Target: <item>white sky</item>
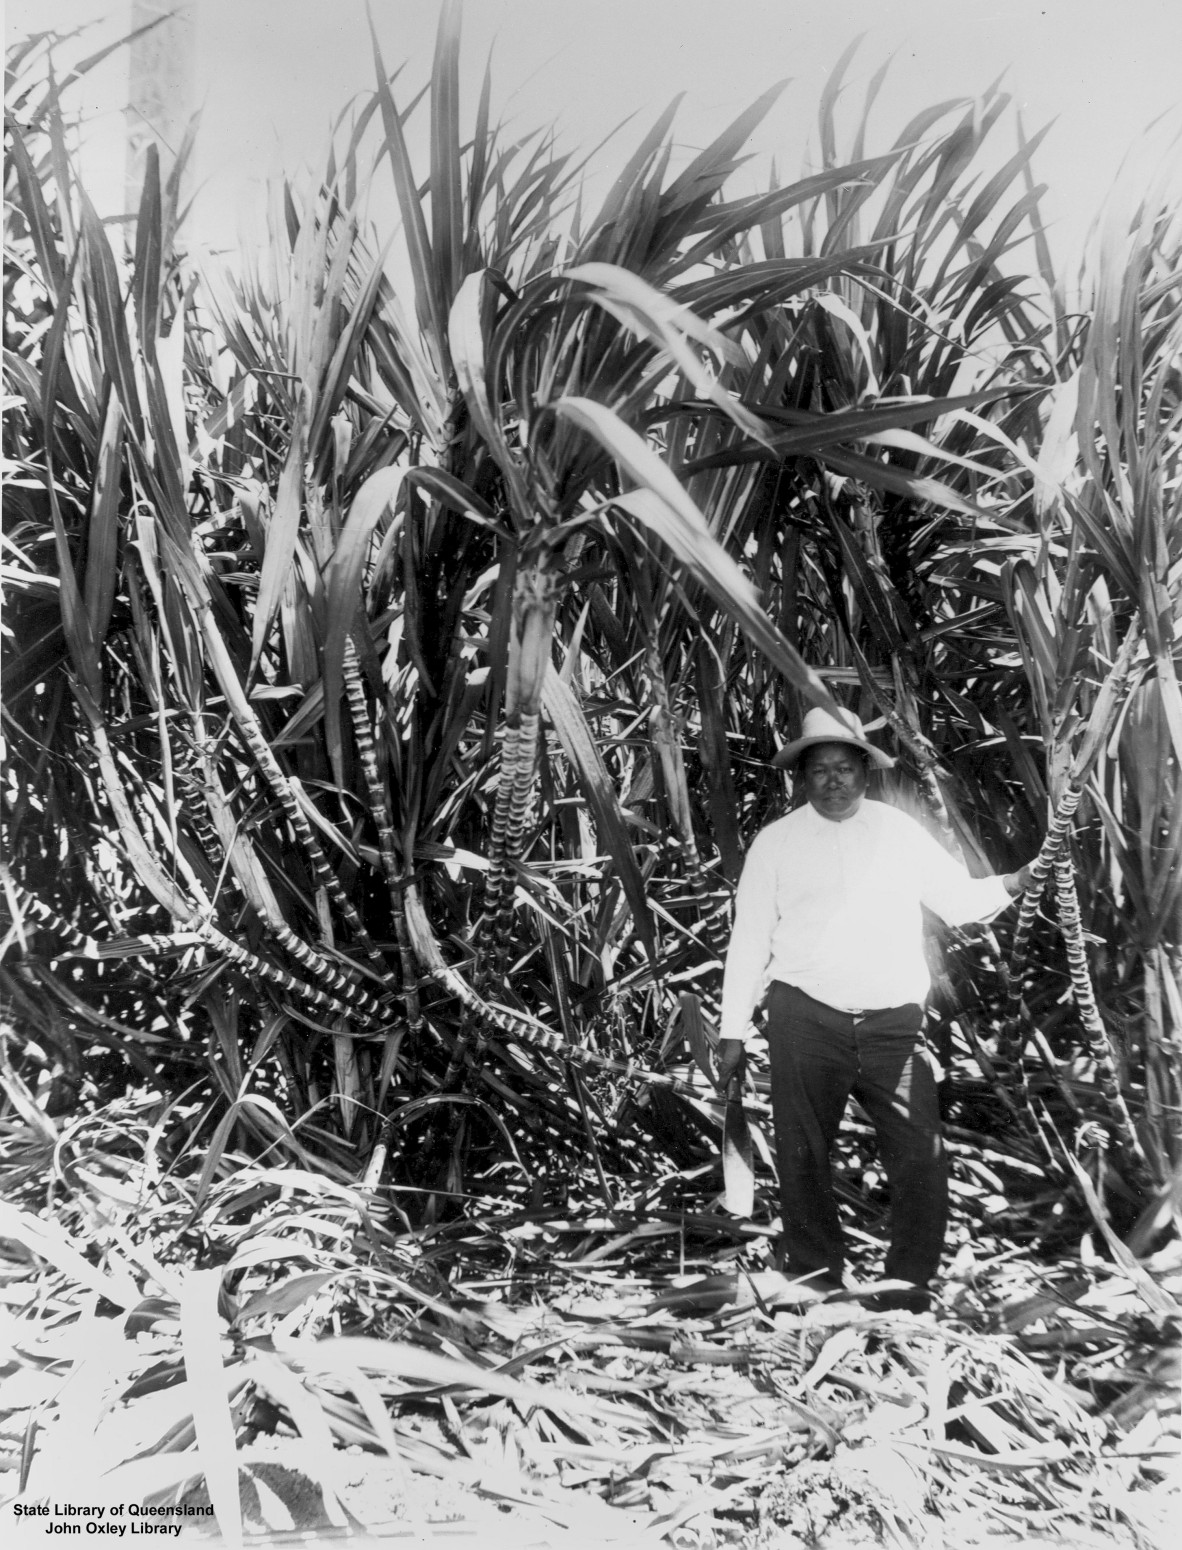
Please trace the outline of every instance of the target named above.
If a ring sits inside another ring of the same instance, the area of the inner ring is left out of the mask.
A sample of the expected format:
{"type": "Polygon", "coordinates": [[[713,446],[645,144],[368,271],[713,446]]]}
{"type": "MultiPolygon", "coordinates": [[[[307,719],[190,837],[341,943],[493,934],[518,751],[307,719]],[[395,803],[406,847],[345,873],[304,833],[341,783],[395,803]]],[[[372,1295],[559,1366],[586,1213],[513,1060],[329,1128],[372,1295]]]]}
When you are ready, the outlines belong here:
{"type": "MultiPolygon", "coordinates": [[[[494,107],[522,130],[555,121],[565,148],[584,153],[631,113],[637,116],[601,160],[602,176],[678,91],[687,92],[676,130],[687,150],[703,143],[771,84],[788,76],[792,83],[757,136],[750,187],[764,181],[772,153],[784,178],[800,170],[815,139],[816,110],[823,81],[845,45],[860,32],[868,34],[848,76],[851,110],[874,70],[893,54],[891,70],[872,122],[868,150],[883,150],[913,112],[949,97],[976,96],[1001,75],[1023,111],[1027,131],[1058,120],[1037,160],[1054,250],[1070,260],[1128,151],[1164,142],[1145,133],[1154,119],[1170,114],[1175,135],[1182,124],[1182,0],[467,0],[462,110],[471,118],[485,59],[493,46],[494,107]]],[[[190,237],[215,247],[231,246],[264,206],[266,180],[280,170],[323,165],[329,125],[353,95],[370,90],[373,79],[363,0],[198,0],[198,99],[204,108],[197,166],[200,188],[190,237]]],[[[87,177],[105,214],[122,204],[122,121],[126,68],[122,54],[99,70],[73,100],[84,116],[87,177]]],[[[409,63],[395,91],[404,101],[427,77],[438,11],[436,0],[371,0],[387,66],[409,63]]],[[[8,39],[30,30],[92,23],[82,53],[128,29],[129,0],[7,0],[8,39]]],[[[996,157],[1013,149],[1012,127],[998,134],[996,157]]]]}

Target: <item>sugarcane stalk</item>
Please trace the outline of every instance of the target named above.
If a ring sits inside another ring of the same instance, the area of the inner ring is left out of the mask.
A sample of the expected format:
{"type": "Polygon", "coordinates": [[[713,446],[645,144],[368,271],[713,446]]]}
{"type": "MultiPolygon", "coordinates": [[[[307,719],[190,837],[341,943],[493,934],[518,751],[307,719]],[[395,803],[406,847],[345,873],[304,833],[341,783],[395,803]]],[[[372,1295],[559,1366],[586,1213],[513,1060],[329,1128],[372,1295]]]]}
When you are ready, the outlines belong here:
{"type": "MultiPolygon", "coordinates": [[[[575,1067],[598,1070],[620,1077],[624,1082],[663,1087],[704,1104],[721,1114],[725,1109],[724,1101],[683,1079],[574,1044],[529,1015],[480,997],[457,970],[446,964],[413,883],[404,884],[406,925],[416,958],[433,980],[463,1004],[476,1019],[519,1043],[559,1057],[575,1067]]],[[[299,995],[331,1015],[350,1018],[354,1010],[314,987],[310,987],[231,940],[209,922],[193,916],[185,932],[140,939],[160,952],[198,941],[214,949],[247,974],[299,995]]],[[[102,956],[103,945],[72,927],[13,878],[8,882],[20,904],[39,920],[77,945],[86,956],[102,956]]],[[[767,1115],[768,1105],[745,1098],[745,1106],[751,1113],[767,1115]]]]}
{"type": "Polygon", "coordinates": [[[358,659],[352,641],[347,641],[344,654],[343,673],[354,733],[370,809],[378,834],[380,862],[387,884],[402,973],[402,995],[407,1012],[408,1027],[413,1035],[420,1030],[422,1023],[415,966],[407,934],[404,903],[405,874],[398,853],[388,793],[380,772],[376,741],[369,717],[358,659]]]}
{"type": "Polygon", "coordinates": [[[317,884],[338,909],[355,939],[383,981],[388,980],[389,966],[373,941],[353,902],[346,893],[303,809],[291,781],[284,773],[241,686],[231,658],[212,617],[212,610],[208,602],[202,602],[197,609],[210,662],[234,719],[264,779],[278,800],[304,852],[317,884]]]}
{"type": "MultiPolygon", "coordinates": [[[[381,777],[376,742],[370,720],[356,650],[351,640],[346,640],[343,661],[343,675],[356,745],[365,783],[369,808],[378,833],[380,863],[386,880],[401,967],[402,997],[406,1012],[406,1028],[388,1033],[383,1059],[383,1072],[392,1072],[404,1030],[417,1039],[423,1025],[418,977],[407,931],[404,896],[406,880],[397,849],[388,792],[381,777]]],[[[363,1180],[367,1189],[376,1188],[389,1152],[395,1115],[384,1119],[363,1180]]]]}
{"type": "MultiPolygon", "coordinates": [[[[229,851],[217,834],[210,815],[207,797],[207,782],[199,768],[195,752],[182,740],[179,746],[170,753],[178,785],[186,796],[185,819],[209,861],[214,864],[221,858],[218,882],[226,881],[231,889],[241,897],[243,893],[232,867],[224,864],[229,851]]],[[[162,747],[172,747],[167,739],[162,739],[162,747]]],[[[193,718],[199,724],[199,715],[193,718]]]]}
{"type": "Polygon", "coordinates": [[[485,883],[484,910],[492,938],[491,969],[494,978],[505,971],[511,934],[516,863],[522,851],[525,825],[532,797],[539,734],[542,691],[549,661],[560,583],[543,553],[529,566],[520,568],[515,576],[507,672],[501,769],[491,827],[489,865],[485,883]]]}
{"type": "Polygon", "coordinates": [[[1131,624],[1112,666],[1098,690],[1084,734],[1067,773],[1065,787],[1056,804],[1054,815],[1031,869],[1030,882],[1022,897],[1012,939],[1006,985],[1008,1010],[999,1036],[998,1051],[1002,1063],[1012,1067],[1021,1061],[1024,1042],[1021,1036],[1021,987],[1029,952],[1029,945],[1040,899],[1059,859],[1064,853],[1088,774],[1112,729],[1142,637],[1137,622],[1131,624]]]}
{"type": "MultiPolygon", "coordinates": [[[[489,960],[477,960],[477,984],[502,978],[507,967],[512,926],[515,867],[523,847],[525,825],[531,803],[539,736],[542,693],[549,662],[560,584],[543,551],[531,566],[519,568],[515,575],[507,669],[501,764],[490,832],[489,868],[485,878],[484,913],[492,944],[489,960]]],[[[448,1092],[460,1078],[472,1041],[468,1029],[463,1028],[453,1050],[441,1087],[448,1092]]],[[[477,1049],[483,1046],[483,1034],[476,1032],[477,1049]]]]}
{"type": "Polygon", "coordinates": [[[199,935],[206,944],[228,959],[250,977],[260,978],[283,990],[296,995],[311,1005],[331,1015],[339,1016],[351,1021],[357,1020],[357,1009],[346,1002],[307,984],[236,943],[209,922],[194,915],[187,923],[188,929],[199,935]]]}
{"type": "MultiPolygon", "coordinates": [[[[360,985],[358,973],[328,959],[303,940],[272,907],[260,912],[268,933],[300,965],[364,1017],[377,1018],[387,1015],[382,1003],[360,985]]],[[[211,755],[200,742],[200,730],[198,726],[198,736],[204,773],[199,770],[196,754],[187,746],[178,750],[175,763],[182,784],[191,798],[185,815],[209,857],[231,856],[230,846],[219,836],[209,810],[214,791],[221,795],[211,755]]],[[[232,861],[224,874],[239,894],[247,898],[234,871],[232,861]]]]}
{"type": "Polygon", "coordinates": [[[1064,941],[1074,997],[1081,1024],[1095,1061],[1098,1080],[1109,1123],[1119,1148],[1140,1168],[1148,1173],[1149,1165],[1123,1095],[1111,1040],[1098,1006],[1089,970],[1078,895],[1070,858],[1061,853],[1054,862],[1054,876],[1059,925],[1064,941]]]}
{"type": "Polygon", "coordinates": [[[1024,1073],[1020,1073],[1019,1088],[1020,1103],[1012,1090],[1014,1083],[1000,1060],[992,1059],[966,1016],[961,1023],[977,1063],[994,1093],[1020,1132],[1042,1150],[1049,1165],[1059,1172],[1059,1158],[1049,1143],[1033,1112],[1025,1082],[1024,1073]]]}
{"type": "MultiPolygon", "coordinates": [[[[456,969],[446,963],[414,884],[408,884],[405,891],[407,920],[415,955],[424,970],[441,988],[461,1002],[472,1017],[486,1027],[500,1031],[511,1040],[559,1057],[577,1067],[605,1071],[621,1078],[623,1082],[663,1087],[694,1099],[723,1114],[726,1101],[668,1073],[649,1070],[630,1060],[620,1060],[572,1043],[530,1015],[488,1000],[478,993],[456,969]]],[[[767,1105],[745,1099],[745,1107],[757,1114],[771,1113],[767,1105]]]]}
{"type": "Polygon", "coordinates": [[[187,917],[177,912],[184,929],[178,932],[102,942],[72,927],[14,879],[9,879],[9,885],[24,908],[76,947],[83,957],[98,959],[111,957],[114,946],[122,957],[127,947],[134,941],[140,957],[173,951],[199,943],[215,950],[249,976],[263,980],[289,993],[296,993],[311,1005],[329,1013],[355,1020],[357,1009],[319,989],[308,985],[230,939],[209,921],[191,910],[187,917]]]}
{"type": "Polygon", "coordinates": [[[1009,964],[1009,995],[1016,1001],[1028,959],[1030,941],[1040,899],[1068,840],[1082,795],[1081,786],[1069,786],[1057,804],[1054,816],[1030,870],[1030,881],[1022,896],[1012,937],[1009,964]]]}

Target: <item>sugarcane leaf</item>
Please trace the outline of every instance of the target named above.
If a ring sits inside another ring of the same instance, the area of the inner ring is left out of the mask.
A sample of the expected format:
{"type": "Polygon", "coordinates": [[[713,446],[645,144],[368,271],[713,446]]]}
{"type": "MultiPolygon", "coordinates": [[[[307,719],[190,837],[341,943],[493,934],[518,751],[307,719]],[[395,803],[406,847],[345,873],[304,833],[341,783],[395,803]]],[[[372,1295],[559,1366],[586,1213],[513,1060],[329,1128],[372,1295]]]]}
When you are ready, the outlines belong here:
{"type": "Polygon", "coordinates": [[[527,509],[525,491],[516,457],[509,447],[494,405],[490,401],[486,362],[486,337],[485,320],[488,271],[481,271],[467,276],[457,294],[449,316],[449,332],[451,356],[467,408],[481,435],[486,440],[509,484],[512,505],[523,520],[527,509]]]}
{"type": "Polygon", "coordinates": [[[435,1386],[470,1388],[516,1401],[527,1408],[535,1406],[575,1415],[595,1415],[602,1407],[580,1395],[550,1387],[523,1383],[488,1367],[402,1342],[359,1336],[340,1336],[317,1341],[291,1340],[278,1355],[290,1365],[311,1373],[344,1374],[350,1370],[435,1386]]]}
{"type": "Polygon", "coordinates": [[[674,362],[696,390],[712,401],[748,435],[764,441],[764,425],[726,390],[718,376],[707,371],[686,341],[693,340],[714,354],[720,366],[725,363],[746,365],[744,353],[730,338],[706,324],[689,309],[675,303],[641,278],[613,264],[586,263],[567,270],[567,279],[592,287],[595,300],[635,333],[654,342],[674,362]]]}
{"type": "Polygon", "coordinates": [[[670,469],[636,432],[604,406],[583,398],[565,397],[554,405],[555,411],[592,434],[629,476],[644,487],[617,498],[612,504],[629,512],[661,539],[711,596],[809,700],[824,707],[835,705],[823,681],[768,619],[749,580],[710,533],[704,517],[670,469]]]}
{"type": "Polygon", "coordinates": [[[637,864],[615,787],[575,692],[549,664],[543,686],[543,707],[579,777],[580,787],[592,810],[599,838],[612,857],[616,872],[633,914],[636,930],[652,962],[656,962],[656,943],[643,878],[637,864]]]}
{"type": "Polygon", "coordinates": [[[462,8],[458,0],[446,0],[440,10],[431,80],[431,188],[432,242],[436,284],[439,294],[439,316],[443,317],[459,285],[463,247],[462,171],[459,122],[459,57],[462,8]]]}
{"type": "Polygon", "coordinates": [[[744,111],[694,159],[662,195],[662,207],[673,212],[689,204],[705,203],[722,185],[734,168],[734,160],[754,130],[766,115],[789,83],[785,79],[772,86],[744,111]]]}
{"type": "Polygon", "coordinates": [[[266,533],[266,545],[252,625],[250,679],[255,676],[286,587],[295,553],[302,512],[304,465],[304,435],[303,408],[297,410],[297,417],[281,473],[273,509],[266,533]]]}
{"type": "Polygon", "coordinates": [[[861,480],[875,488],[888,490],[924,504],[931,504],[975,518],[988,519],[991,513],[963,497],[945,482],[928,476],[912,475],[892,464],[830,447],[817,452],[818,459],[839,472],[861,480]]]}
{"type": "Polygon", "coordinates": [[[140,1292],[126,1270],[117,1263],[111,1263],[105,1272],[97,1269],[72,1245],[66,1233],[54,1221],[43,1221],[7,1201],[0,1201],[0,1230],[4,1238],[23,1245],[37,1257],[55,1266],[72,1280],[119,1307],[131,1308],[140,1301],[140,1292]]]}
{"type": "Polygon", "coordinates": [[[698,653],[697,672],[701,734],[699,749],[707,779],[709,813],[715,841],[720,853],[724,872],[731,885],[736,884],[742,868],[743,846],[738,817],[740,805],[735,787],[727,738],[725,691],[720,665],[711,642],[704,639],[698,653]]]}
{"type": "MultiPolygon", "coordinates": [[[[726,242],[757,225],[780,221],[785,213],[801,204],[838,189],[854,186],[872,187],[899,158],[899,151],[825,171],[785,187],[721,208],[719,216],[704,222],[708,234],[698,243],[688,248],[670,269],[669,274],[681,273],[706,260],[726,242]]],[[[854,262],[858,256],[874,251],[874,246],[860,250],[860,254],[848,252],[843,256],[846,263],[854,262]]],[[[808,260],[785,260],[785,273],[789,262],[804,268],[808,260]]],[[[833,263],[834,270],[839,268],[843,260],[839,257],[833,263]]]]}
{"type": "Polygon", "coordinates": [[[376,90],[380,106],[388,153],[404,230],[419,327],[437,351],[440,365],[446,360],[447,338],[445,325],[446,313],[440,304],[435,275],[435,262],[400,117],[389,85],[371,13],[368,17],[377,83],[376,90]]]}
{"type": "Polygon", "coordinates": [[[354,627],[361,601],[361,580],[377,526],[396,501],[406,472],[399,467],[380,469],[364,483],[352,502],[342,532],[325,572],[325,602],[327,622],[323,666],[325,733],[330,760],[338,783],[344,785],[341,706],[344,689],[343,664],[346,643],[354,627]]]}
{"type": "Polygon", "coordinates": [[[700,997],[693,991],[681,991],[679,998],[679,1003],[682,1027],[693,1059],[709,1082],[716,1085],[713,1057],[717,1036],[712,1037],[702,1013],[700,997]]]}
{"type": "Polygon", "coordinates": [[[292,1277],[276,1286],[253,1294],[237,1310],[235,1322],[240,1324],[251,1318],[267,1316],[282,1317],[292,1312],[339,1276],[336,1271],[323,1271],[292,1277]]]}
{"type": "MultiPolygon", "coordinates": [[[[57,304],[65,301],[66,271],[56,243],[52,216],[20,129],[14,122],[8,129],[10,136],[10,152],[20,194],[20,208],[28,225],[42,274],[50,294],[51,301],[57,304]]],[[[68,198],[67,192],[62,190],[59,197],[68,198]]]]}
{"type": "Polygon", "coordinates": [[[820,258],[777,258],[720,270],[704,278],[687,281],[671,289],[672,298],[709,316],[733,307],[740,310],[726,322],[727,332],[734,332],[761,319],[777,333],[782,332],[783,317],[775,310],[784,302],[840,275],[863,276],[883,243],[820,258]]]}
{"type": "MultiPolygon", "coordinates": [[[[57,309],[47,336],[42,358],[41,415],[46,430],[44,480],[50,509],[58,571],[58,589],[62,629],[72,664],[92,704],[97,705],[101,698],[101,663],[89,616],[80,592],[60,505],[56,475],[57,412],[57,385],[63,362],[64,342],[70,314],[67,305],[57,309]]],[[[72,278],[75,265],[71,263],[67,286],[72,278]]]]}
{"type": "Polygon", "coordinates": [[[163,258],[163,241],[159,157],[158,146],[153,142],[147,148],[144,164],[144,174],[136,226],[133,296],[141,353],[149,361],[154,357],[156,332],[158,326],[163,258]]]}
{"type": "Polygon", "coordinates": [[[118,397],[112,393],[107,398],[95,464],[95,484],[91,495],[84,590],[86,610],[90,631],[96,650],[101,649],[112,614],[119,572],[118,547],[122,466],[122,413],[118,397]]]}
{"type": "Polygon", "coordinates": [[[199,1270],[189,1269],[184,1279],[180,1314],[182,1345],[198,1455],[219,1528],[229,1545],[241,1545],[242,1527],[235,1434],[229,1404],[221,1348],[221,1320],[217,1309],[223,1274],[220,1269],[199,1270]]]}
{"type": "Polygon", "coordinates": [[[123,411],[134,432],[138,435],[142,418],[131,344],[118,274],[112,252],[101,222],[89,199],[83,192],[80,196],[81,212],[81,234],[88,272],[89,287],[105,370],[109,373],[121,400],[123,411]]]}
{"type": "Polygon", "coordinates": [[[124,34],[87,56],[69,69],[59,82],[52,81],[51,86],[30,117],[29,128],[38,127],[42,121],[59,114],[60,95],[73,84],[89,73],[108,56],[125,48],[136,39],[146,34],[169,19],[169,13],[165,13],[124,34]]]}
{"type": "Polygon", "coordinates": [[[408,470],[406,481],[408,485],[426,490],[437,498],[446,507],[460,514],[471,517],[505,537],[509,536],[496,521],[494,512],[487,502],[460,479],[443,469],[423,467],[408,470]]]}
{"type": "MultiPolygon", "coordinates": [[[[845,410],[827,414],[760,404],[757,412],[771,424],[792,427],[785,430],[771,430],[766,441],[769,449],[782,457],[813,454],[835,443],[846,444],[869,440],[881,434],[923,424],[929,424],[947,415],[1009,396],[1012,390],[995,388],[954,397],[879,401],[873,408],[845,410]]],[[[735,461],[733,450],[686,462],[680,470],[683,476],[717,467],[724,467],[735,461]]],[[[701,408],[700,401],[677,400],[671,407],[686,414],[701,408]]],[[[933,443],[933,457],[941,454],[933,443]]]]}
{"type": "Polygon", "coordinates": [[[309,436],[309,456],[314,458],[318,456],[333,417],[340,408],[360,351],[367,338],[370,324],[378,299],[384,276],[385,250],[374,263],[364,286],[351,311],[346,325],[339,335],[320,390],[309,436]]]}

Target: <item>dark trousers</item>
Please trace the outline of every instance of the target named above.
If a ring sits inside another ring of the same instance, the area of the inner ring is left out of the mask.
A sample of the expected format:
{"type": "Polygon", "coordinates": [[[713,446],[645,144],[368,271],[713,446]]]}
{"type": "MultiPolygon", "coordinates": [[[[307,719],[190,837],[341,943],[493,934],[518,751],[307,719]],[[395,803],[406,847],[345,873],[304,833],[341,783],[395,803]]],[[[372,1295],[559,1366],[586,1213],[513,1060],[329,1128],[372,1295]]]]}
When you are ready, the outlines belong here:
{"type": "Polygon", "coordinates": [[[884,1275],[925,1286],[937,1270],[947,1220],[947,1170],[941,1138],[935,1080],[920,1037],[923,1009],[913,1004],[854,1015],[831,1008],[790,985],[775,981],[769,990],[767,1034],[771,1068],[771,1090],[781,1194],[786,1271],[793,1276],[816,1274],[814,1284],[840,1283],[844,1264],[844,1244],[831,1178],[830,1155],[851,1093],[858,1100],[874,1125],[891,1194],[891,1239],[884,1275]]]}

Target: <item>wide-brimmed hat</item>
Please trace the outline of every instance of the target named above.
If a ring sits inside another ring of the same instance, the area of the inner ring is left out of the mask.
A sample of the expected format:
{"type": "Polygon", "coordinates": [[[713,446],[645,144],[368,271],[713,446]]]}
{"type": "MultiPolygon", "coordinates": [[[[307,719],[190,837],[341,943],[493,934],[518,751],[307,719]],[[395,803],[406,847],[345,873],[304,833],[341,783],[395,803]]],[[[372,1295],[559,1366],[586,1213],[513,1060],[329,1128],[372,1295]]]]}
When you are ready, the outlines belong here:
{"type": "Polygon", "coordinates": [[[894,768],[895,761],[868,742],[861,720],[849,710],[841,710],[841,721],[824,709],[812,708],[804,715],[802,736],[783,747],[773,758],[772,765],[784,769],[791,769],[805,750],[817,744],[830,743],[850,744],[865,753],[879,770],[894,768]]]}

